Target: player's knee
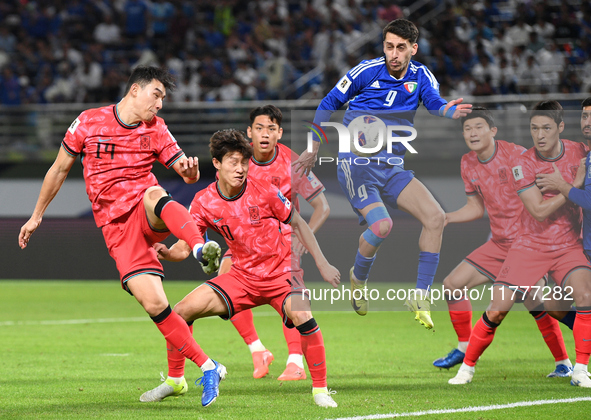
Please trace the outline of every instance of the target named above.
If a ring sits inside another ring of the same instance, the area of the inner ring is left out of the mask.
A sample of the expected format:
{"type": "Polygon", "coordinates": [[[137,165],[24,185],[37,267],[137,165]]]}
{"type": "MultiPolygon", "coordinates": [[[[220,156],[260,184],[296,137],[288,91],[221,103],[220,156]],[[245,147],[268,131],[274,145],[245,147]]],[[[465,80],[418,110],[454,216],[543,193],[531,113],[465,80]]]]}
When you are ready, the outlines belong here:
{"type": "Polygon", "coordinates": [[[485,321],[489,321],[487,322],[492,326],[490,327],[496,328],[504,319],[508,313],[507,311],[486,311],[483,316],[485,321]]]}
{"type": "Polygon", "coordinates": [[[147,313],[152,317],[156,316],[162,313],[169,305],[166,300],[154,300],[152,301],[146,301],[140,302],[147,313]]]}
{"type": "Polygon", "coordinates": [[[173,309],[178,315],[186,321],[188,321],[189,317],[188,306],[182,301],[176,304],[173,309]]]}
{"type": "Polygon", "coordinates": [[[374,247],[379,247],[381,243],[389,234],[392,228],[393,222],[384,206],[380,206],[369,211],[365,218],[368,224],[368,228],[362,235],[365,240],[374,247]]]}
{"type": "Polygon", "coordinates": [[[168,196],[168,194],[166,190],[159,186],[152,186],[147,189],[144,195],[144,199],[147,200],[154,201],[158,201],[161,197],[168,196]]]}
{"type": "Polygon", "coordinates": [[[426,229],[434,231],[443,231],[445,219],[445,214],[441,208],[438,206],[432,210],[424,220],[423,224],[426,229]]]}
{"type": "Polygon", "coordinates": [[[312,313],[309,311],[292,311],[291,314],[291,320],[293,324],[297,327],[304,324],[313,318],[312,313]]]}

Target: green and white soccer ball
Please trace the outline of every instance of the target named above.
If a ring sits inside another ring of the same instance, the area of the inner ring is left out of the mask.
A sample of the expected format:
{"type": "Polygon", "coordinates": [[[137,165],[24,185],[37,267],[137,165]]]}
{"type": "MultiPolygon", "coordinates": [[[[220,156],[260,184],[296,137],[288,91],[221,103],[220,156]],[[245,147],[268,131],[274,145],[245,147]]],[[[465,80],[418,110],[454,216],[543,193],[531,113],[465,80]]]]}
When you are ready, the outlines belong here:
{"type": "Polygon", "coordinates": [[[386,145],[386,124],[380,118],[369,115],[361,115],[352,120],[348,127],[350,133],[351,145],[350,143],[351,152],[361,157],[370,157],[381,151],[386,145]]]}

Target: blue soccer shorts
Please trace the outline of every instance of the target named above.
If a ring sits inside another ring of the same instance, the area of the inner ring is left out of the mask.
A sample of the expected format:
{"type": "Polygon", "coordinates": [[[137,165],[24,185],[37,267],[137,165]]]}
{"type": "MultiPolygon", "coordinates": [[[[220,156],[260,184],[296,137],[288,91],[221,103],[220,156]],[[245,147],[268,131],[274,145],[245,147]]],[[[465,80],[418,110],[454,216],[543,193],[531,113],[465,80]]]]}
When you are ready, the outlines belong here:
{"type": "Polygon", "coordinates": [[[382,202],[396,209],[398,196],[414,177],[414,172],[410,170],[405,170],[402,165],[389,165],[382,160],[379,162],[362,158],[352,159],[350,163],[348,158],[339,161],[337,172],[339,183],[344,193],[358,217],[360,225],[366,222],[358,210],[374,203],[382,202]]]}

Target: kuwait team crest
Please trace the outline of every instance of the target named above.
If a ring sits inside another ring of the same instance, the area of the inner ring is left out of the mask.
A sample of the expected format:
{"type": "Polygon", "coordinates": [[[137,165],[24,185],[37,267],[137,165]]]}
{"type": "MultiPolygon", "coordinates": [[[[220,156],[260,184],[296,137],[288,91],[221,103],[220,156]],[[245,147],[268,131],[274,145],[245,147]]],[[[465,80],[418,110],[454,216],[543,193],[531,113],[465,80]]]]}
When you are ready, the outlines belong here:
{"type": "Polygon", "coordinates": [[[412,94],[416,89],[417,87],[417,83],[415,82],[407,82],[403,84],[405,85],[404,86],[407,91],[412,94]]]}

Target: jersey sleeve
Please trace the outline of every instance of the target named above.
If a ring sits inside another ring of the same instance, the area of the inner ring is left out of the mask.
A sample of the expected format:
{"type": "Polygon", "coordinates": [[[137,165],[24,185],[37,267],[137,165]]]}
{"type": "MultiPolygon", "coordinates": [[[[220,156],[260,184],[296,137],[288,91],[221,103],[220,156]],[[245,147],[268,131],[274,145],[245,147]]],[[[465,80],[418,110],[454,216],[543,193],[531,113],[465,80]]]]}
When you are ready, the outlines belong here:
{"type": "Polygon", "coordinates": [[[512,167],[512,172],[515,183],[516,190],[518,194],[519,194],[528,189],[535,186],[535,169],[533,163],[529,158],[529,154],[521,155],[514,160],[514,165],[516,165],[512,167]]]}
{"type": "Polygon", "coordinates": [[[569,200],[583,208],[585,210],[591,210],[591,179],[590,166],[591,154],[589,154],[586,159],[585,165],[586,173],[584,183],[584,189],[572,188],[569,192],[568,196],[569,200]]]}
{"type": "Polygon", "coordinates": [[[447,101],[441,98],[439,90],[439,84],[435,77],[426,66],[422,65],[418,69],[420,80],[419,84],[420,88],[419,97],[428,111],[432,114],[438,116],[443,116],[442,112],[447,103],[447,101]]]}
{"type": "Polygon", "coordinates": [[[280,221],[285,224],[291,223],[292,218],[294,209],[289,200],[283,195],[279,189],[275,188],[270,188],[268,195],[268,201],[272,214],[280,221]]]}
{"type": "Polygon", "coordinates": [[[472,182],[470,178],[469,169],[469,165],[468,160],[466,155],[463,155],[461,162],[461,175],[464,185],[466,195],[476,195],[477,191],[472,182]]]}
{"type": "MultiPolygon", "coordinates": [[[[343,105],[356,96],[362,89],[368,85],[373,73],[362,70],[371,65],[379,59],[363,61],[358,65],[350,70],[344,75],[327,95],[323,99],[319,105],[314,118],[314,123],[317,127],[321,127],[321,123],[330,121],[331,114],[340,109],[343,105]]],[[[313,130],[313,137],[314,141],[320,141],[316,133],[313,130]]]]}
{"type": "Polygon", "coordinates": [[[170,132],[165,124],[162,124],[162,128],[159,132],[159,137],[157,142],[158,146],[158,161],[163,164],[166,168],[170,169],[177,161],[185,155],[174,137],[170,132]]]}
{"type": "Polygon", "coordinates": [[[82,152],[84,145],[84,141],[86,137],[87,131],[85,124],[87,117],[85,112],[83,112],[73,121],[67,130],[65,134],[64,138],[62,142],[62,146],[69,155],[74,156],[78,156],[82,152]]]}

